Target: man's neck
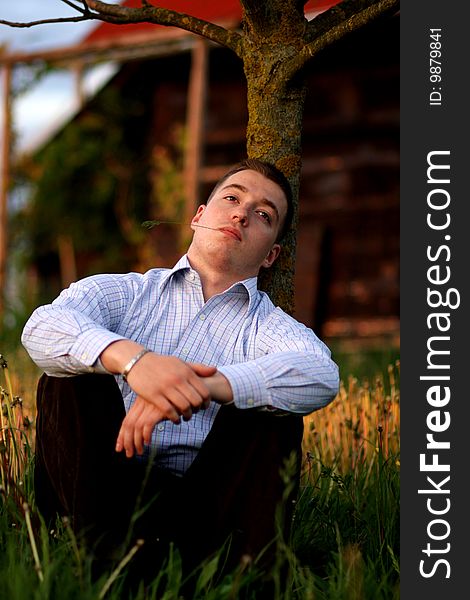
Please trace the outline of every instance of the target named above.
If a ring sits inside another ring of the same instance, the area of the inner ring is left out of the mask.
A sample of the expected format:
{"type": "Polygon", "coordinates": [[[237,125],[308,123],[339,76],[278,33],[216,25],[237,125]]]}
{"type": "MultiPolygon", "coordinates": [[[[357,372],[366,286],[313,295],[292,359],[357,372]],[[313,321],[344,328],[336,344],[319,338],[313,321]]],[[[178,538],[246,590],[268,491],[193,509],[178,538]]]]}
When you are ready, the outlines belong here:
{"type": "Polygon", "coordinates": [[[189,250],[187,256],[191,266],[198,274],[200,278],[205,302],[213,296],[222,293],[234,284],[242,280],[247,279],[247,275],[237,274],[218,267],[206,264],[196,255],[195,257],[189,250]]]}

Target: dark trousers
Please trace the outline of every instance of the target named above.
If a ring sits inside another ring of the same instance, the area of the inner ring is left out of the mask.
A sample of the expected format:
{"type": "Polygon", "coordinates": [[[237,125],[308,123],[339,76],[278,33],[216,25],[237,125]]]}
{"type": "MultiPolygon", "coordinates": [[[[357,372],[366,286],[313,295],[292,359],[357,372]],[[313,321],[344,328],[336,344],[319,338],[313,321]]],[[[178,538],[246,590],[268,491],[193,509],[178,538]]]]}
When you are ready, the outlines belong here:
{"type": "Polygon", "coordinates": [[[262,550],[266,566],[274,556],[276,536],[280,530],[287,535],[298,484],[303,426],[302,418],[294,415],[280,417],[252,410],[239,410],[233,405],[221,406],[212,428],[195,460],[183,477],[178,477],[135,459],[128,459],[113,449],[125,413],[122,396],[113,376],[93,375],[59,378],[43,375],[38,384],[36,433],[35,494],[37,506],[46,520],[53,523],[57,514],[69,517],[75,531],[98,556],[111,558],[121,549],[139,537],[144,539],[151,570],[158,564],[157,555],[164,557],[169,541],[174,541],[181,553],[184,566],[190,569],[217,550],[231,537],[226,566],[232,569],[244,554],[255,558],[262,550]],[[293,455],[295,464],[292,486],[288,494],[280,470],[285,461],[293,455]],[[283,499],[283,521],[277,523],[278,507],[283,499]]]}

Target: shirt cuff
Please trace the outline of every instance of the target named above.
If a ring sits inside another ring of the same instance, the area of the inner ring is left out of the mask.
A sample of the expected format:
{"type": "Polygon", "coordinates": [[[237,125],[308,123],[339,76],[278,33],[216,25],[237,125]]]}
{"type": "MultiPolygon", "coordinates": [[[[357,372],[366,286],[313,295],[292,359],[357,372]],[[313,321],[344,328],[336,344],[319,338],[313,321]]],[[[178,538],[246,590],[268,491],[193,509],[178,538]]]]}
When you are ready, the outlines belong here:
{"type": "Polygon", "coordinates": [[[232,388],[234,403],[237,408],[244,409],[265,406],[271,404],[271,395],[265,384],[263,373],[259,366],[253,362],[222,366],[218,369],[228,380],[232,388]]]}

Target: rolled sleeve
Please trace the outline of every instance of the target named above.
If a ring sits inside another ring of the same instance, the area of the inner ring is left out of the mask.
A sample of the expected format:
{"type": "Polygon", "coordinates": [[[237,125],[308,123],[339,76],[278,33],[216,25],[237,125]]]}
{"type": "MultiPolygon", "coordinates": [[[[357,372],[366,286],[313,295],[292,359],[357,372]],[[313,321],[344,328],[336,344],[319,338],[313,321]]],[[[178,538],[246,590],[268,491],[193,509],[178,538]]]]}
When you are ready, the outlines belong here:
{"type": "Polygon", "coordinates": [[[33,361],[49,375],[65,377],[76,374],[93,372],[100,373],[107,373],[98,358],[103,350],[113,342],[127,338],[114,330],[123,312],[127,291],[124,283],[114,277],[97,276],[73,284],[50,304],[39,307],[35,310],[25,325],[21,340],[33,361]],[[109,293],[108,302],[103,299],[109,293]]]}
{"type": "Polygon", "coordinates": [[[235,405],[239,408],[253,408],[270,406],[276,409],[302,415],[306,415],[325,406],[334,399],[338,391],[339,385],[339,375],[337,365],[326,355],[319,355],[312,352],[302,352],[288,351],[269,354],[253,361],[224,367],[219,369],[227,378],[232,388],[235,405]]]}
{"type": "Polygon", "coordinates": [[[225,366],[218,369],[228,380],[232,389],[235,405],[241,409],[265,406],[270,404],[270,396],[269,391],[266,386],[263,374],[258,364],[254,360],[250,362],[225,366]]]}
{"type": "Polygon", "coordinates": [[[112,343],[126,338],[120,335],[101,329],[91,329],[78,336],[77,340],[72,346],[69,355],[78,364],[88,367],[88,372],[90,369],[94,372],[109,373],[102,365],[99,357],[106,347],[112,343]]]}

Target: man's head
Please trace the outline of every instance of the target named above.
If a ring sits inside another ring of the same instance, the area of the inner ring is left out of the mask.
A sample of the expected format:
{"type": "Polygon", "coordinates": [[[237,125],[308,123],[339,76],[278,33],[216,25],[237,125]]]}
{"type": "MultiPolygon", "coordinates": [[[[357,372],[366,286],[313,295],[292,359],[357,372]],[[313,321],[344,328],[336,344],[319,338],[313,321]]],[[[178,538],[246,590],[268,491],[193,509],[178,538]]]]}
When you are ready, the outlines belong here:
{"type": "Polygon", "coordinates": [[[293,214],[293,200],[292,189],[288,180],[282,172],[270,163],[255,159],[245,159],[237,164],[220,178],[213,189],[206,203],[207,205],[216,192],[224,183],[228,179],[233,175],[245,170],[252,170],[262,175],[267,179],[273,182],[279,186],[283,193],[286,201],[287,208],[285,216],[280,226],[276,241],[280,244],[287,233],[292,222],[293,214]]]}
{"type": "Polygon", "coordinates": [[[206,204],[199,207],[192,221],[194,232],[193,240],[187,254],[199,271],[204,268],[226,274],[226,279],[235,281],[257,275],[261,267],[270,267],[276,259],[280,251],[279,241],[290,226],[292,211],[292,194],[286,178],[273,166],[257,160],[249,159],[237,165],[221,178],[212,192],[206,204]]]}

